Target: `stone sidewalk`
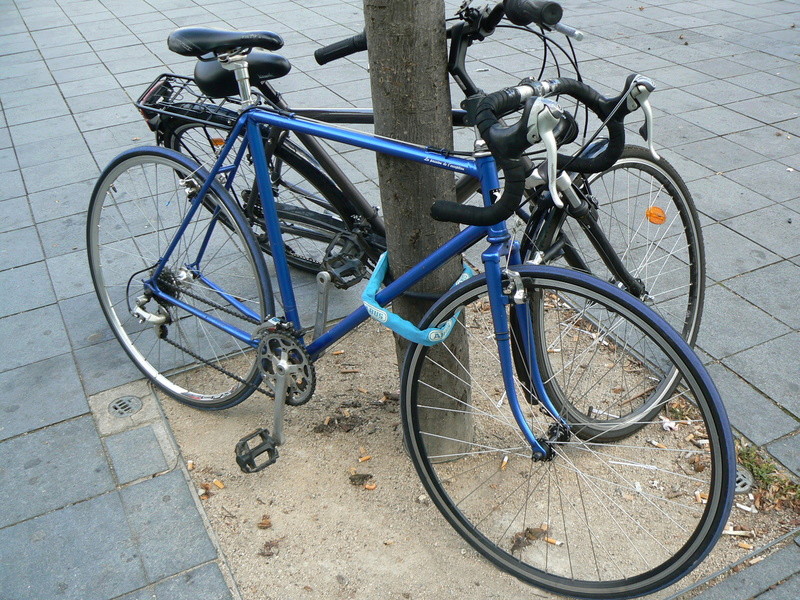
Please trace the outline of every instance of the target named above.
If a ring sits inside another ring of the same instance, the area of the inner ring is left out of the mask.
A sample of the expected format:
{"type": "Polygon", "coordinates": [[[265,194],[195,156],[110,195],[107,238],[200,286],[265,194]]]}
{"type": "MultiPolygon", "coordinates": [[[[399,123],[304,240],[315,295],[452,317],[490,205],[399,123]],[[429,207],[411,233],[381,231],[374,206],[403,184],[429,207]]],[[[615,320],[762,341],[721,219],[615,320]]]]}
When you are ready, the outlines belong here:
{"type": "MultiPolygon", "coordinates": [[[[236,585],[210,531],[164,418],[100,316],[85,261],[84,214],[98,170],[122,149],[151,142],[151,134],[131,103],[160,72],[191,73],[192,64],[166,49],[166,37],[175,27],[189,25],[271,29],[281,34],[294,69],[278,86],[292,105],[368,106],[370,100],[365,55],[319,68],[310,55],[320,45],[362,29],[361,0],[197,0],[0,0],[0,315],[0,598],[7,600],[58,598],[81,600],[220,599],[239,598],[236,585]]],[[[584,77],[610,92],[633,70],[655,78],[656,143],[687,181],[702,214],[708,264],[708,291],[699,347],[724,397],[735,429],[796,474],[800,472],[800,313],[795,304],[800,285],[800,68],[800,0],[709,0],[691,1],[564,0],[566,22],[590,34],[578,47],[584,77]]],[[[798,597],[800,563],[797,544],[793,544],[705,593],[704,598],[783,600],[798,597]]],[[[498,35],[473,49],[471,70],[503,86],[515,83],[532,69],[523,52],[533,44],[512,35],[498,35]]],[[[344,154],[345,171],[374,198],[375,162],[361,150],[344,154]]],[[[448,1],[448,15],[459,2],[448,1]]]]}

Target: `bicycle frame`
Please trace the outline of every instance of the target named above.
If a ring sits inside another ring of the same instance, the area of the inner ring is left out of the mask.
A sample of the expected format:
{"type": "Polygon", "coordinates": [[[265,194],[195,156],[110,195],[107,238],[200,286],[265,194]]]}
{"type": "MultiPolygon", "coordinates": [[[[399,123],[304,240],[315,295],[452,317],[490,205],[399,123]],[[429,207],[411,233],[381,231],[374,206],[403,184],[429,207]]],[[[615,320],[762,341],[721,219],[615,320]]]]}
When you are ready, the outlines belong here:
{"type": "MultiPolygon", "coordinates": [[[[154,297],[173,304],[257,349],[259,341],[236,327],[186,304],[158,289],[158,278],[216,177],[221,174],[227,177],[229,188],[248,146],[253,158],[273,259],[286,320],[298,330],[302,329],[273,195],[260,126],[265,125],[323,138],[468,175],[480,180],[485,206],[493,203],[493,193],[499,186],[495,159],[490,155],[468,159],[456,157],[404,142],[337,128],[321,123],[267,110],[249,109],[241,115],[209,175],[195,197],[185,219],[146,285],[154,297]],[[247,142],[241,145],[232,164],[223,166],[235,142],[243,130],[247,142]]],[[[509,320],[504,306],[512,301],[503,289],[501,261],[512,267],[520,263],[518,244],[513,243],[504,221],[492,226],[469,226],[377,294],[377,301],[383,307],[426,276],[485,237],[490,245],[482,254],[502,372],[508,398],[514,417],[536,456],[545,457],[549,453],[528,426],[515,391],[509,320]]],[[[530,315],[524,311],[512,311],[522,334],[522,343],[537,398],[554,417],[566,425],[549,399],[538,371],[530,315]]],[[[328,331],[305,347],[313,360],[318,358],[323,351],[369,317],[367,309],[361,306],[328,331]]],[[[252,313],[209,280],[203,281],[207,285],[244,314],[253,317],[252,313]]],[[[189,268],[202,262],[203,244],[193,264],[189,268]]],[[[209,227],[208,236],[216,224],[209,227]]],[[[254,316],[263,320],[266,316],[254,316]]]]}

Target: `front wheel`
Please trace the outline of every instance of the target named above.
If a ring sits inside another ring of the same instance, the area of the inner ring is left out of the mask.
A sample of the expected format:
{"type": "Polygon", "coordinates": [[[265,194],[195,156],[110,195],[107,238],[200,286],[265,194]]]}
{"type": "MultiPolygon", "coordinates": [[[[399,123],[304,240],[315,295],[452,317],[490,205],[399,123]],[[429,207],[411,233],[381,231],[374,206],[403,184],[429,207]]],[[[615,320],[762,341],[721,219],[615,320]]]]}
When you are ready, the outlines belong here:
{"type": "MultiPolygon", "coordinates": [[[[501,569],[530,584],[573,598],[628,598],[656,591],[682,578],[704,558],[720,535],[730,510],[734,477],[732,438],[725,412],[712,382],[689,346],[653,312],[612,286],[585,275],[551,267],[519,267],[527,300],[514,311],[527,310],[534,326],[546,328],[550,339],[560,341],[548,355],[554,381],[574,381],[571,391],[600,406],[610,397],[633,401],[673,369],[679,374],[677,390],[658,405],[668,417],[685,421],[676,432],[665,431],[660,420],[638,422],[638,431],[622,442],[609,443],[562,434],[552,427],[555,420],[541,409],[531,388],[532,374],[523,361],[515,360],[515,386],[526,421],[539,440],[551,439],[552,460],[536,460],[511,411],[503,383],[484,277],[476,277],[443,296],[430,310],[420,327],[437,325],[460,313],[453,335],[437,347],[411,346],[402,371],[402,420],[409,453],[426,490],[446,519],[472,546],[501,569]],[[688,432],[709,442],[701,449],[686,440],[688,432]]],[[[511,326],[511,345],[524,355],[522,338],[536,339],[511,326]]]]}
{"type": "Polygon", "coordinates": [[[92,280],[103,311],[117,339],[134,363],[157,387],[175,399],[198,408],[211,409],[226,408],[244,400],[256,389],[260,378],[256,353],[251,344],[230,334],[234,327],[246,338],[255,338],[260,324],[275,311],[264,258],[237,206],[223,188],[215,183],[190,217],[195,195],[206,179],[206,172],[190,160],[168,149],[140,148],[122,153],[103,171],[91,197],[87,226],[87,244],[92,280]],[[176,245],[157,278],[155,272],[173,240],[176,245]],[[154,288],[166,293],[172,300],[154,292],[154,288]]]}

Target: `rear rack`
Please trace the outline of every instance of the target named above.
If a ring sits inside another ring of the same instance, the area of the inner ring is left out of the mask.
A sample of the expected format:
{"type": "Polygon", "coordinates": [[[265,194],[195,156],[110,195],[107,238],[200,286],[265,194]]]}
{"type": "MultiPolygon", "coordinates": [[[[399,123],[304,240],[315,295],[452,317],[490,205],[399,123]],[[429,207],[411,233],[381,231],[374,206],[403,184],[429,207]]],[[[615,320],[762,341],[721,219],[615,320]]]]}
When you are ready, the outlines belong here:
{"type": "Polygon", "coordinates": [[[158,115],[177,118],[183,121],[189,121],[231,129],[238,118],[241,102],[235,98],[214,99],[200,92],[192,78],[174,74],[165,73],[156,78],[135,103],[153,131],[157,129],[158,115]]]}

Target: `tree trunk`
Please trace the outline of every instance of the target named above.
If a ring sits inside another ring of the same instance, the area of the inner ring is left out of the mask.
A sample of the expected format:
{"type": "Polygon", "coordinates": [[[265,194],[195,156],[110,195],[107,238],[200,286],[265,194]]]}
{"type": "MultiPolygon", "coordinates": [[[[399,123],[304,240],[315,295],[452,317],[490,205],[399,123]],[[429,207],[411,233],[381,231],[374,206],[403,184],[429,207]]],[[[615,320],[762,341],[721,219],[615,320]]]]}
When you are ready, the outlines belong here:
{"type": "MultiPolygon", "coordinates": [[[[364,0],[365,27],[369,48],[370,75],[376,134],[433,147],[453,148],[450,96],[446,66],[447,56],[443,0],[364,0]]],[[[379,154],[377,159],[382,206],[387,227],[387,240],[392,274],[397,278],[459,231],[458,225],[433,221],[429,212],[433,200],[455,200],[454,176],[451,172],[379,154]]],[[[412,291],[437,296],[446,291],[460,275],[462,268],[460,260],[454,259],[418,284],[412,291]]],[[[463,412],[424,411],[441,415],[432,429],[453,438],[471,440],[471,419],[463,412]]],[[[468,365],[467,344],[460,327],[456,327],[447,344],[458,349],[457,358],[438,350],[437,357],[455,372],[463,372],[456,364],[468,365]]],[[[432,302],[406,296],[394,300],[392,310],[413,323],[418,323],[432,302]]],[[[470,399],[467,386],[451,377],[443,377],[439,384],[468,405],[470,399]]],[[[428,448],[428,452],[448,454],[465,450],[450,443],[450,447],[428,448]]],[[[398,361],[401,365],[408,341],[397,339],[398,361]]],[[[446,408],[463,411],[465,405],[454,403],[446,408]]],[[[439,394],[435,403],[443,403],[439,394]]]]}

